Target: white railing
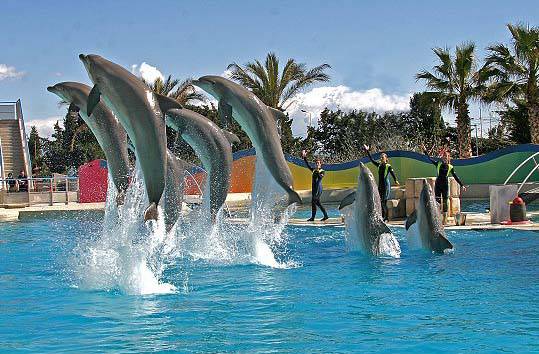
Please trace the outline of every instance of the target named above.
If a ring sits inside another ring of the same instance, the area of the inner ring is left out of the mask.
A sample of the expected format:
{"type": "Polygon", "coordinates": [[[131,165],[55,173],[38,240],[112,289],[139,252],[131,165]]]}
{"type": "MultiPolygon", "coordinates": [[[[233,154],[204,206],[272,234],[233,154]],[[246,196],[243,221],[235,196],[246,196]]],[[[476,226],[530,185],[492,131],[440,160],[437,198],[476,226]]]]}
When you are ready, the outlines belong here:
{"type": "MultiPolygon", "coordinates": [[[[535,164],[537,167],[537,163],[534,158],[539,155],[539,152],[537,152],[530,156],[526,159],[514,169],[512,173],[507,178],[503,184],[506,185],[509,181],[519,169],[525,165],[529,160],[534,159],[535,164]]],[[[535,170],[535,168],[531,171],[535,170]]],[[[532,174],[528,175],[531,176],[531,175],[532,174]]]]}
{"type": "Polygon", "coordinates": [[[8,178],[0,179],[0,184],[5,188],[2,192],[2,196],[4,200],[4,204],[11,199],[25,194],[28,198],[28,205],[41,204],[46,204],[53,205],[59,199],[66,204],[72,201],[78,203],[79,181],[78,177],[63,177],[33,178],[8,178]],[[76,197],[72,199],[69,193],[76,193],[76,197]]]}
{"type": "Polygon", "coordinates": [[[18,121],[19,127],[19,134],[20,134],[23,151],[23,156],[26,173],[28,176],[32,175],[32,166],[29,151],[28,141],[26,135],[24,122],[22,109],[22,105],[20,99],[16,103],[16,116],[18,121]]]}

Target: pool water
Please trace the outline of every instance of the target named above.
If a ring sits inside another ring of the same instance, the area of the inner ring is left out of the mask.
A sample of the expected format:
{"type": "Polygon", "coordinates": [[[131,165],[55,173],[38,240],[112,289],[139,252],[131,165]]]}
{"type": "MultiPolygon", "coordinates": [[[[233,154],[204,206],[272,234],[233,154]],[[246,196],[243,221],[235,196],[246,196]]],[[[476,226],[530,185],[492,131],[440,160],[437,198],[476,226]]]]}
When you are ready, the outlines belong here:
{"type": "Polygon", "coordinates": [[[409,352],[503,351],[528,352],[539,351],[539,234],[531,232],[497,231],[485,232],[448,232],[448,237],[456,247],[454,254],[442,255],[408,251],[403,229],[393,229],[402,247],[401,259],[371,258],[346,252],[343,228],[286,227],[287,241],[276,252],[293,266],[282,269],[246,263],[223,263],[186,257],[178,259],[165,270],[161,280],[174,285],[177,290],[171,294],[151,295],[128,295],[119,290],[84,290],[78,287],[72,273],[72,251],[80,241],[95,236],[102,225],[102,214],[81,214],[76,217],[36,218],[0,225],[0,351],[5,352],[26,351],[39,352],[143,352],[147,351],[212,352],[346,352],[350,351],[409,352]]]}

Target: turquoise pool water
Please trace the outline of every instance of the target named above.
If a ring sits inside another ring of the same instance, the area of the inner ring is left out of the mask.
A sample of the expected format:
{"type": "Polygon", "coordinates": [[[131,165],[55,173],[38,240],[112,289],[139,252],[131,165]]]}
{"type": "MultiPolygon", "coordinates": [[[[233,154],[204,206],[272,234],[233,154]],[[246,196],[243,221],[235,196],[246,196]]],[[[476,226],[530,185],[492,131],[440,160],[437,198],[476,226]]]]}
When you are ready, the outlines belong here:
{"type": "Polygon", "coordinates": [[[346,252],[343,228],[285,228],[286,239],[273,250],[280,260],[294,265],[284,269],[239,262],[224,263],[181,257],[164,270],[162,279],[178,288],[174,293],[158,295],[127,295],[120,290],[80,290],[72,271],[73,250],[80,242],[97,236],[102,225],[102,214],[82,214],[76,218],[28,219],[21,222],[0,225],[0,349],[4,352],[113,352],[142,351],[217,352],[345,352],[354,351],[405,352],[490,352],[497,351],[530,352],[539,350],[539,234],[531,232],[449,232],[448,236],[457,248],[453,254],[439,255],[409,252],[402,229],[394,229],[402,248],[401,259],[373,259],[346,252]]]}

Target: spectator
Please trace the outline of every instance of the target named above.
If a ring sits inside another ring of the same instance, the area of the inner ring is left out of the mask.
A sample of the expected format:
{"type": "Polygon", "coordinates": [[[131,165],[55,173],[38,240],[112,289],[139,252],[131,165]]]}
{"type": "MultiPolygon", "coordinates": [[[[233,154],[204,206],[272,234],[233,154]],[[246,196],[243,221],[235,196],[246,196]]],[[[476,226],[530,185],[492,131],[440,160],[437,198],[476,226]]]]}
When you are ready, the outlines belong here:
{"type": "Polygon", "coordinates": [[[28,192],[28,180],[24,170],[21,170],[20,173],[17,178],[18,180],[19,188],[19,192],[28,192]]]}
{"type": "Polygon", "coordinates": [[[7,178],[8,192],[16,192],[17,190],[17,181],[14,179],[13,174],[14,173],[9,172],[7,178]]]}

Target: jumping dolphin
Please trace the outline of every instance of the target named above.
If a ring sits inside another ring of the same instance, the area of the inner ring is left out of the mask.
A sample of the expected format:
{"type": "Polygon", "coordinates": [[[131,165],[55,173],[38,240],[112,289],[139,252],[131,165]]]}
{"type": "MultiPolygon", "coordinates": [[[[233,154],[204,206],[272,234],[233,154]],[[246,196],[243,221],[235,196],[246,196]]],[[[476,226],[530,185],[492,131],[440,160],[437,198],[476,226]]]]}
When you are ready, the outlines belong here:
{"type": "Polygon", "coordinates": [[[122,67],[97,55],[84,55],[79,55],[94,85],[89,96],[86,114],[90,115],[102,96],[108,106],[115,114],[127,132],[136,149],[136,155],[141,167],[150,204],[144,213],[144,220],[157,219],[157,206],[161,198],[165,186],[166,156],[166,141],[165,124],[163,113],[172,108],[181,108],[180,104],[170,98],[153,93],[140,79],[122,67]]]}
{"type": "Polygon", "coordinates": [[[297,192],[293,190],[293,179],[283,153],[276,123],[278,116],[263,103],[251,92],[238,84],[219,76],[204,76],[191,82],[206,91],[219,101],[219,113],[232,110],[232,116],[247,134],[256,150],[257,156],[261,158],[276,182],[287,192],[289,204],[302,202],[301,198],[297,192]]]}
{"type": "MultiPolygon", "coordinates": [[[[170,231],[178,219],[181,214],[184,196],[184,191],[185,171],[196,166],[175,156],[171,151],[167,149],[167,163],[166,180],[163,199],[164,219],[166,229],[166,233],[170,231]]],[[[133,145],[129,143],[129,149],[135,154],[135,149],[133,145]]]]}
{"type": "Polygon", "coordinates": [[[424,179],[422,190],[420,195],[419,204],[415,211],[407,218],[406,223],[407,236],[409,243],[415,247],[412,248],[423,248],[438,253],[442,253],[446,250],[452,250],[453,246],[446,236],[443,225],[441,214],[432,189],[430,185],[424,179]],[[412,227],[415,223],[417,225],[412,227]]]}
{"type": "Polygon", "coordinates": [[[368,254],[376,255],[388,255],[396,257],[400,257],[400,246],[388,227],[383,221],[379,194],[375,180],[370,170],[361,162],[359,166],[358,186],[356,192],[346,197],[338,208],[341,209],[348,205],[353,204],[353,209],[349,216],[345,218],[347,229],[350,235],[349,244],[354,250],[358,250],[368,254]]]}
{"type": "Polygon", "coordinates": [[[210,214],[213,220],[226,199],[230,185],[230,181],[233,162],[231,144],[233,141],[240,140],[233,134],[222,130],[217,125],[205,117],[197,113],[187,109],[171,109],[166,114],[166,122],[168,126],[179,132],[182,138],[193,148],[200,159],[208,175],[208,182],[210,201],[210,214]]]}
{"type": "Polygon", "coordinates": [[[127,149],[127,135],[124,129],[113,114],[104,103],[99,103],[95,108],[89,117],[86,113],[86,107],[91,88],[85,84],[74,82],[63,82],[47,87],[48,91],[54,93],[66,102],[74,104],[80,109],[79,113],[96,138],[105,155],[109,171],[111,174],[113,182],[118,192],[117,199],[117,204],[123,204],[124,197],[129,183],[129,163],[127,149]]]}

